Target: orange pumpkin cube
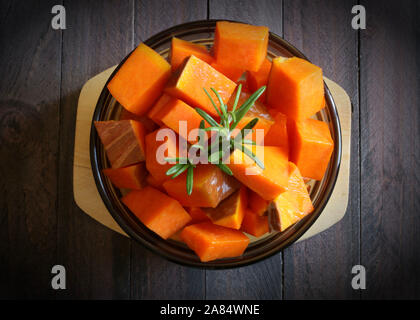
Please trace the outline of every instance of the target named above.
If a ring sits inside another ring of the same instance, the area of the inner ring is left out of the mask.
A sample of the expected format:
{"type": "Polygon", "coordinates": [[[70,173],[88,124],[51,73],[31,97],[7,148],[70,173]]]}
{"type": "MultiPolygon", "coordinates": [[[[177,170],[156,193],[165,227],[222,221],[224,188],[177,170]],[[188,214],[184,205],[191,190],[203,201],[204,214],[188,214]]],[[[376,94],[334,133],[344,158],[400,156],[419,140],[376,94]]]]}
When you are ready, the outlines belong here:
{"type": "Polygon", "coordinates": [[[142,42],[130,55],[108,84],[108,89],[114,98],[125,108],[129,111],[135,114],[141,115],[145,114],[160,95],[171,73],[171,68],[168,62],[156,52],[144,44],[142,42]]]}
{"type": "Polygon", "coordinates": [[[94,124],[100,139],[104,146],[107,157],[113,169],[114,168],[119,168],[128,166],[145,160],[145,143],[144,139],[145,133],[145,129],[141,123],[133,120],[121,120],[117,121],[111,120],[109,121],[95,121],[94,124]]]}
{"type": "Polygon", "coordinates": [[[157,184],[160,185],[165,181],[171,177],[166,175],[166,173],[176,162],[167,162],[165,158],[185,157],[186,155],[187,142],[183,139],[179,139],[178,135],[171,129],[167,128],[161,128],[145,136],[146,152],[146,168],[153,177],[157,184]]]}
{"type": "Polygon", "coordinates": [[[248,209],[247,209],[242,223],[241,230],[247,233],[256,237],[259,237],[269,232],[268,216],[260,216],[252,211],[248,209]]]}
{"type": "Polygon", "coordinates": [[[225,199],[215,208],[209,208],[203,209],[212,222],[215,224],[226,227],[236,229],[240,229],[245,213],[247,206],[247,196],[246,187],[242,186],[240,189],[225,199]]]}
{"type": "Polygon", "coordinates": [[[267,49],[269,34],[269,28],[262,26],[256,26],[240,23],[222,21],[218,21],[216,25],[214,45],[214,55],[218,64],[228,66],[235,66],[244,70],[257,71],[259,70],[267,54],[267,49]]]}
{"type": "Polygon", "coordinates": [[[181,233],[181,238],[187,245],[190,248],[197,254],[202,262],[206,262],[218,259],[241,256],[249,244],[249,238],[242,233],[241,231],[216,225],[210,222],[205,222],[196,224],[185,227],[181,233]]]}
{"type": "Polygon", "coordinates": [[[322,179],[326,170],[334,148],[334,142],[331,136],[327,123],[312,119],[308,119],[301,121],[297,121],[290,119],[287,124],[288,128],[290,155],[290,161],[295,163],[304,177],[320,180],[322,179]]]}
{"type": "MultiPolygon", "coordinates": [[[[247,85],[250,91],[254,92],[263,86],[267,85],[270,72],[272,64],[272,62],[266,58],[265,58],[259,70],[254,72],[255,71],[248,71],[247,74],[247,85]]],[[[267,90],[263,92],[263,93],[258,100],[258,101],[265,102],[266,94],[267,90]]]]}
{"type": "Polygon", "coordinates": [[[164,109],[169,102],[174,98],[166,94],[162,94],[162,96],[160,97],[149,111],[147,115],[153,121],[160,126],[164,125],[158,116],[159,112],[164,109]]]}
{"type": "Polygon", "coordinates": [[[238,68],[234,65],[220,65],[215,61],[211,63],[211,66],[220,72],[233,81],[236,82],[241,78],[245,71],[246,70],[238,68]]]}
{"type": "Polygon", "coordinates": [[[289,153],[289,147],[287,127],[287,118],[283,113],[278,112],[274,119],[274,124],[270,128],[268,132],[265,136],[264,144],[267,146],[277,146],[281,148],[288,157],[289,153]]]}
{"type": "Polygon", "coordinates": [[[149,133],[153,131],[157,128],[156,124],[148,117],[144,115],[140,116],[132,113],[123,108],[122,109],[120,115],[119,120],[134,120],[136,121],[141,122],[147,133],[149,133]]]}
{"type": "Polygon", "coordinates": [[[214,88],[220,95],[224,103],[226,104],[236,87],[236,83],[231,80],[205,62],[192,55],[184,63],[184,65],[177,69],[169,81],[165,90],[165,92],[184,101],[193,107],[197,107],[202,109],[211,115],[218,116],[216,111],[209,98],[206,94],[204,88],[209,92],[218,107],[219,103],[217,98],[210,88],[214,88]]]}
{"type": "Polygon", "coordinates": [[[256,193],[252,191],[249,191],[249,207],[253,212],[259,216],[263,216],[266,212],[268,208],[270,201],[266,200],[256,193]]]}
{"type": "Polygon", "coordinates": [[[252,148],[253,153],[264,163],[264,170],[260,167],[249,157],[241,151],[237,149],[230,155],[228,167],[231,169],[235,178],[237,179],[250,189],[257,193],[266,200],[272,200],[278,196],[281,193],[287,190],[288,180],[288,159],[280,147],[260,146],[257,145],[252,148]]]}
{"type": "Polygon", "coordinates": [[[305,214],[311,213],[314,208],[307,188],[303,178],[297,166],[293,163],[289,161],[289,177],[288,190],[291,194],[288,201],[291,201],[299,211],[305,214]]]}
{"type": "Polygon", "coordinates": [[[191,219],[189,215],[179,203],[179,202],[166,195],[153,187],[148,186],[140,190],[134,190],[125,195],[121,200],[136,216],[144,225],[164,239],[168,238],[184,227],[191,219]]]}
{"type": "Polygon", "coordinates": [[[210,221],[210,219],[206,214],[202,208],[198,207],[189,207],[188,206],[187,211],[190,215],[192,219],[190,223],[190,224],[194,224],[206,221],[210,221]]]}
{"type": "Polygon", "coordinates": [[[145,179],[147,175],[147,171],[145,167],[145,163],[143,162],[141,163],[121,168],[114,168],[116,169],[111,168],[103,169],[103,173],[107,176],[114,185],[119,188],[136,189],[142,189],[146,184],[145,179]]]}
{"type": "Polygon", "coordinates": [[[150,174],[148,174],[146,178],[146,180],[147,184],[163,192],[166,192],[163,187],[162,183],[160,183],[150,174]]]}
{"type": "MultiPolygon", "coordinates": [[[[189,135],[191,131],[200,127],[200,123],[203,119],[194,109],[187,104],[181,100],[172,97],[165,107],[161,109],[155,117],[166,126],[172,129],[176,132],[183,138],[189,142],[193,143],[197,142],[197,136],[193,135],[189,135]]],[[[206,121],[206,128],[208,125],[206,121]]]]}
{"type": "Polygon", "coordinates": [[[267,102],[268,106],[277,109],[288,117],[298,120],[302,120],[310,117],[320,110],[324,107],[324,84],[323,80],[322,69],[315,65],[301,58],[293,57],[288,59],[283,57],[278,57],[273,60],[267,88],[267,102]]]}
{"type": "Polygon", "coordinates": [[[216,207],[223,200],[239,188],[239,183],[232,177],[221,171],[217,166],[209,164],[198,164],[194,170],[193,175],[193,187],[191,195],[187,195],[186,184],[187,172],[185,172],[173,179],[166,180],[163,184],[164,188],[169,195],[180,202],[183,206],[192,207],[216,207]]]}
{"type": "Polygon", "coordinates": [[[173,36],[171,44],[171,51],[170,60],[172,68],[172,71],[174,71],[181,65],[185,59],[193,55],[206,62],[210,65],[214,60],[214,59],[207,49],[206,46],[194,43],[177,38],[173,36]]]}

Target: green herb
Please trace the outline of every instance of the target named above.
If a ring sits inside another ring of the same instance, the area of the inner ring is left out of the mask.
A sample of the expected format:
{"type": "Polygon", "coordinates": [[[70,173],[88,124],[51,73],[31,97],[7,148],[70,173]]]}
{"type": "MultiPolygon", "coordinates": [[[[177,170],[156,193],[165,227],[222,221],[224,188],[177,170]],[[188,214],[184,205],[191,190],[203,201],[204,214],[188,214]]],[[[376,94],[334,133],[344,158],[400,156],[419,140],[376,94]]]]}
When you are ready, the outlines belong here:
{"type": "MultiPolygon", "coordinates": [[[[220,119],[220,123],[216,121],[213,117],[203,110],[199,108],[194,109],[203,119],[200,123],[200,134],[197,142],[190,147],[190,150],[194,148],[199,149],[203,152],[207,152],[207,157],[209,162],[218,166],[224,172],[229,175],[234,175],[229,167],[219,161],[226,156],[226,151],[222,150],[210,153],[217,146],[229,146],[229,153],[235,149],[239,149],[250,158],[259,166],[264,170],[264,165],[256,156],[252,151],[245,147],[245,145],[256,145],[254,141],[245,139],[244,134],[246,130],[253,130],[258,121],[258,118],[254,118],[246,125],[241,130],[233,139],[231,135],[233,131],[255,102],[262,94],[266,87],[264,86],[256,91],[238,108],[238,103],[243,84],[239,84],[232,109],[230,112],[220,95],[214,88],[210,88],[216,96],[220,106],[218,107],[209,93],[204,87],[204,89],[220,119]],[[205,133],[209,131],[217,132],[217,137],[215,142],[207,150],[206,144],[205,133]],[[211,126],[205,128],[205,121],[211,126]]],[[[175,178],[187,170],[186,186],[188,195],[191,195],[193,188],[193,172],[195,165],[188,158],[179,157],[175,158],[166,158],[167,161],[178,162],[165,173],[175,178]]]]}

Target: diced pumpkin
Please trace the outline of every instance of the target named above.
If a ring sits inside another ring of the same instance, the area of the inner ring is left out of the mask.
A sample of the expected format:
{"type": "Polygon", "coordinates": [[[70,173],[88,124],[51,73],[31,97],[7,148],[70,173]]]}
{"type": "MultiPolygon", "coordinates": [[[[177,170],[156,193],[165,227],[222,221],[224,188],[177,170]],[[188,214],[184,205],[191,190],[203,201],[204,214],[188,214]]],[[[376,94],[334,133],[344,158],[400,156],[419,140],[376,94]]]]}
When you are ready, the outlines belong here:
{"type": "Polygon", "coordinates": [[[162,94],[162,96],[160,97],[149,111],[147,115],[151,119],[157,124],[160,126],[164,125],[161,120],[157,117],[160,111],[164,109],[169,102],[174,98],[166,94],[162,94]]]}
{"type": "Polygon", "coordinates": [[[181,233],[181,237],[188,247],[192,249],[199,257],[202,262],[206,262],[219,259],[233,257],[241,256],[249,244],[249,238],[242,233],[241,231],[216,225],[210,222],[204,222],[202,223],[196,224],[185,227],[181,233]]]}
{"type": "Polygon", "coordinates": [[[121,168],[114,168],[116,169],[111,168],[103,169],[103,173],[108,177],[115,186],[119,188],[136,189],[142,189],[146,184],[145,180],[147,173],[144,162],[141,163],[121,168]]]}
{"type": "Polygon", "coordinates": [[[114,98],[125,108],[129,111],[135,114],[142,115],[146,113],[160,95],[171,73],[171,68],[168,62],[156,52],[142,42],[130,55],[108,84],[107,87],[114,98]]]}
{"type": "Polygon", "coordinates": [[[283,57],[278,57],[274,59],[270,74],[267,89],[267,102],[268,106],[277,109],[288,117],[298,120],[302,120],[310,117],[320,110],[324,107],[324,84],[323,80],[322,69],[315,65],[301,58],[293,57],[288,59],[283,57]]]}
{"type": "Polygon", "coordinates": [[[160,110],[156,116],[164,125],[172,129],[176,132],[182,137],[186,140],[191,143],[197,142],[197,136],[193,134],[189,135],[191,131],[200,127],[200,123],[203,119],[194,109],[180,99],[172,98],[166,105],[165,107],[160,110]],[[179,122],[181,121],[185,122],[182,124],[179,122]]]}
{"type": "Polygon", "coordinates": [[[287,128],[287,118],[283,113],[278,112],[274,119],[274,124],[270,128],[268,132],[265,137],[264,144],[267,146],[277,146],[281,148],[288,157],[289,153],[289,146],[287,128]]]}
{"type": "Polygon", "coordinates": [[[210,219],[206,214],[202,208],[198,207],[189,207],[188,206],[187,211],[190,215],[192,219],[190,223],[190,224],[194,224],[206,221],[210,221],[210,219]]]}
{"type": "Polygon", "coordinates": [[[198,164],[194,170],[193,175],[193,187],[191,195],[187,195],[186,184],[187,172],[185,172],[173,179],[166,180],[163,184],[164,188],[169,195],[180,202],[183,206],[192,207],[216,207],[223,200],[239,188],[239,184],[233,177],[229,176],[220,170],[217,166],[208,164],[198,164]]]}
{"type": "Polygon", "coordinates": [[[250,158],[241,151],[237,149],[232,153],[229,159],[230,164],[227,164],[237,179],[250,189],[257,193],[266,200],[272,200],[278,196],[281,193],[287,190],[288,180],[288,160],[281,148],[268,146],[253,146],[252,151],[263,163],[265,168],[261,168],[250,158]]]}
{"type": "Polygon", "coordinates": [[[268,208],[270,201],[266,200],[256,193],[252,191],[248,191],[249,197],[249,199],[248,204],[249,202],[249,207],[253,212],[259,216],[263,216],[266,212],[268,208]]]}
{"type": "Polygon", "coordinates": [[[257,71],[259,70],[266,56],[269,34],[269,28],[262,26],[256,26],[240,23],[222,21],[218,21],[216,25],[214,45],[214,55],[218,64],[228,66],[236,66],[244,70],[257,71]]]}
{"type": "Polygon", "coordinates": [[[156,124],[148,117],[144,115],[140,116],[132,113],[128,111],[124,108],[122,108],[119,120],[134,120],[140,122],[144,127],[147,133],[149,133],[153,131],[157,128],[156,124]]]}
{"type": "Polygon", "coordinates": [[[162,183],[160,183],[150,174],[148,174],[146,178],[146,183],[152,187],[153,187],[163,192],[166,192],[164,188],[163,187],[162,183]]]}
{"type": "Polygon", "coordinates": [[[283,231],[300,220],[314,210],[313,206],[307,189],[303,179],[297,167],[291,162],[289,162],[289,178],[288,191],[281,194],[275,199],[272,202],[269,207],[269,216],[273,229],[279,231],[283,231]]]}
{"type": "Polygon", "coordinates": [[[206,62],[210,65],[214,60],[214,59],[207,49],[206,46],[194,43],[177,38],[173,36],[171,44],[171,51],[170,60],[173,72],[183,63],[183,61],[187,58],[193,55],[206,62]]]}
{"type": "Polygon", "coordinates": [[[303,121],[295,121],[290,118],[287,124],[288,128],[290,155],[290,161],[296,164],[303,176],[317,180],[321,180],[328,166],[329,161],[334,148],[334,142],[331,136],[327,123],[312,119],[307,119],[303,121]]]}
{"type": "Polygon", "coordinates": [[[109,121],[95,121],[94,124],[100,139],[105,149],[108,159],[111,164],[112,168],[119,168],[131,165],[145,160],[145,143],[144,139],[145,133],[145,129],[141,123],[133,120],[121,120],[117,121],[111,120],[109,121]]]}
{"type": "Polygon", "coordinates": [[[240,229],[245,213],[247,206],[247,196],[246,187],[242,186],[240,189],[225,199],[215,208],[208,208],[204,209],[205,212],[210,219],[213,223],[218,225],[235,229],[240,229]]]}
{"type": "Polygon", "coordinates": [[[260,216],[252,211],[248,209],[247,209],[242,223],[241,230],[247,233],[256,237],[259,237],[269,232],[268,216],[260,216]]]}
{"type": "Polygon", "coordinates": [[[164,239],[168,238],[184,227],[191,219],[189,215],[181,205],[175,200],[156,189],[147,185],[146,187],[141,190],[134,190],[124,196],[121,200],[136,216],[144,225],[164,239]]]}
{"type": "MultiPolygon", "coordinates": [[[[267,85],[270,72],[272,64],[272,62],[266,58],[265,58],[259,70],[257,71],[248,71],[247,74],[247,85],[250,91],[254,92],[263,86],[267,85]]],[[[265,102],[266,98],[266,91],[263,92],[263,93],[258,100],[258,101],[265,102]]]]}
{"type": "MultiPolygon", "coordinates": [[[[257,123],[253,128],[253,132],[245,137],[254,141],[258,144],[262,144],[263,141],[265,141],[265,137],[274,123],[274,120],[269,113],[264,105],[257,100],[241,120],[236,127],[239,131],[241,129],[252,120],[255,118],[259,119],[257,123]],[[262,134],[257,134],[257,129],[262,130],[262,134]]],[[[250,93],[243,92],[241,91],[238,101],[237,109],[250,97],[250,93]]],[[[228,110],[231,111],[236,97],[236,91],[235,91],[228,102],[228,110]]]]}
{"type": "Polygon", "coordinates": [[[246,70],[238,68],[234,65],[220,65],[215,61],[211,63],[211,66],[220,72],[233,81],[236,82],[241,78],[245,71],[246,70]]]}
{"type": "Polygon", "coordinates": [[[172,158],[183,156],[185,158],[186,152],[187,142],[179,138],[177,134],[172,129],[166,128],[161,128],[145,136],[146,152],[146,168],[153,177],[158,185],[162,184],[166,180],[171,178],[165,174],[175,163],[169,163],[165,161],[165,157],[172,158]]]}
{"type": "Polygon", "coordinates": [[[214,88],[220,95],[224,103],[226,104],[236,87],[236,83],[231,80],[205,62],[192,55],[184,63],[172,76],[167,85],[165,92],[184,101],[193,107],[197,107],[202,109],[213,116],[217,116],[217,113],[209,98],[206,94],[203,88],[207,90],[215,102],[218,107],[219,103],[217,98],[210,88],[214,88]]]}

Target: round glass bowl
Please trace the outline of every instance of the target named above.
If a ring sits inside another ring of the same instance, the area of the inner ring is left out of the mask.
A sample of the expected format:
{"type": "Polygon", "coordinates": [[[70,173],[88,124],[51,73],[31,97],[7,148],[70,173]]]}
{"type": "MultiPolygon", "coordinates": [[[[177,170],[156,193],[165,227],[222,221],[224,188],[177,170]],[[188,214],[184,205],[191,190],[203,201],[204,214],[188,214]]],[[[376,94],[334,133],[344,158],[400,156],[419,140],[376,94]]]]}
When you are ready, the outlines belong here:
{"type": "MultiPolygon", "coordinates": [[[[113,186],[103,174],[102,169],[109,167],[103,146],[92,124],[90,143],[90,152],[92,168],[96,184],[104,203],[115,220],[128,235],[148,248],[170,260],[185,265],[206,268],[226,268],[237,267],[257,262],[278,252],[298,239],[314,222],[322,212],[333,190],[339,170],[341,155],[341,135],[340,124],[335,104],[328,88],[325,84],[325,91],[326,107],[314,116],[320,120],[326,122],[329,126],[335,146],[329,165],[322,181],[309,181],[310,194],[314,207],[314,211],[303,219],[282,233],[273,232],[261,238],[251,238],[251,242],[242,256],[203,263],[184,243],[170,239],[165,241],[142,224],[131,211],[126,208],[120,201],[122,195],[121,191],[113,186]]],[[[217,20],[207,20],[182,24],[163,31],[144,42],[167,59],[173,36],[211,47],[213,43],[214,31],[217,20]]],[[[111,95],[105,85],[98,100],[92,121],[101,121],[118,119],[122,107],[111,95]]],[[[295,56],[307,59],[303,54],[276,34],[270,33],[268,48],[268,57],[282,56],[287,57],[295,56]]],[[[118,66],[109,79],[111,79],[128,56],[118,66]]]]}

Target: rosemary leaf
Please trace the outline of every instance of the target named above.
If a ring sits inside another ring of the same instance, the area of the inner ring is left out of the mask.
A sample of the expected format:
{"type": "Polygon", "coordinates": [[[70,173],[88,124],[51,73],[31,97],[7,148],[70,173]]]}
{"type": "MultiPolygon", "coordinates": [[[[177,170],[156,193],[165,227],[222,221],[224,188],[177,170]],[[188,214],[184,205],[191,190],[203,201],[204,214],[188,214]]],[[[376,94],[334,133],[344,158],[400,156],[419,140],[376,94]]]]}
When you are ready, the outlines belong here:
{"type": "Polygon", "coordinates": [[[242,128],[240,132],[235,138],[235,142],[239,142],[240,140],[245,138],[245,134],[246,130],[252,130],[253,128],[257,123],[259,119],[258,118],[254,118],[242,128]]]}
{"type": "Polygon", "coordinates": [[[237,89],[236,95],[233,106],[232,111],[234,113],[236,109],[239,99],[242,88],[242,84],[239,84],[239,85],[237,89]]]}
{"type": "Polygon", "coordinates": [[[233,174],[230,168],[224,164],[222,163],[220,163],[216,165],[218,166],[218,167],[227,174],[232,176],[233,174]]]}
{"type": "Polygon", "coordinates": [[[181,174],[187,169],[192,166],[188,165],[189,164],[184,164],[182,168],[172,175],[171,179],[173,179],[180,175],[181,174]]]}
{"type": "Polygon", "coordinates": [[[242,145],[238,143],[234,143],[234,147],[239,150],[240,150],[253,160],[260,168],[264,170],[265,169],[264,165],[256,155],[250,150],[243,145],[242,145]]]}
{"type": "Polygon", "coordinates": [[[222,118],[222,114],[220,112],[213,99],[205,88],[203,88],[206,94],[209,98],[214,108],[218,114],[220,118],[222,118]]]}
{"type": "Polygon", "coordinates": [[[186,186],[188,195],[191,195],[193,187],[193,167],[191,166],[189,167],[188,168],[187,175],[186,186]]]}
{"type": "Polygon", "coordinates": [[[256,145],[256,142],[251,140],[243,139],[242,142],[244,144],[252,145],[256,145]]]}
{"type": "Polygon", "coordinates": [[[221,127],[219,123],[218,123],[207,113],[203,110],[199,108],[195,108],[196,112],[205,120],[212,126],[217,127],[221,127]]]}
{"type": "Polygon", "coordinates": [[[168,175],[168,176],[173,174],[177,172],[181,169],[182,169],[182,167],[187,165],[188,164],[183,164],[180,163],[176,164],[166,171],[166,175],[168,175]]]}
{"type": "Polygon", "coordinates": [[[264,91],[266,87],[264,86],[263,86],[251,95],[242,105],[236,112],[236,120],[233,124],[231,128],[232,131],[253,105],[257,99],[261,96],[264,91]]]}
{"type": "MultiPolygon", "coordinates": [[[[213,88],[210,89],[214,92],[218,99],[219,100],[220,108],[222,111],[224,118],[227,119],[228,115],[227,117],[227,112],[226,107],[219,93],[213,88]]],[[[226,123],[228,122],[226,121],[225,121],[226,123]]]]}

